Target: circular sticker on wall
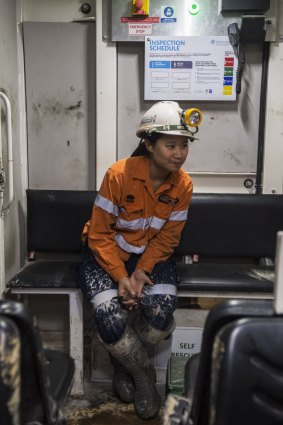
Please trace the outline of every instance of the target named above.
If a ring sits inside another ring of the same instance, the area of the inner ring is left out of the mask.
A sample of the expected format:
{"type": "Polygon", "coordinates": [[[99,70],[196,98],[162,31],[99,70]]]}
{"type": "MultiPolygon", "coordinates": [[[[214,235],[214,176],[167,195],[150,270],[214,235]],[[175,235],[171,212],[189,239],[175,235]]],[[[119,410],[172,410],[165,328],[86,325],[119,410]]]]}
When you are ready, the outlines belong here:
{"type": "Polygon", "coordinates": [[[191,15],[195,15],[198,14],[200,9],[198,3],[195,3],[195,2],[191,4],[189,8],[189,12],[191,15]]]}

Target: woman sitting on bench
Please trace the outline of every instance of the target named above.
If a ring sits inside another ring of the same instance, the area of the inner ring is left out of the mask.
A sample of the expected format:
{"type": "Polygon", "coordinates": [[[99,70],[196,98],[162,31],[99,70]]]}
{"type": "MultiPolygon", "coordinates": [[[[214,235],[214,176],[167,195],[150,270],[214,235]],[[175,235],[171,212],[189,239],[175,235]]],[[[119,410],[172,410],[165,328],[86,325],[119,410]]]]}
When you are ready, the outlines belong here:
{"type": "Polygon", "coordinates": [[[145,114],[136,135],[141,138],[139,145],[130,158],[120,160],[110,167],[106,173],[99,192],[96,198],[91,219],[86,225],[83,232],[86,248],[79,270],[79,277],[81,288],[93,307],[95,325],[102,343],[109,352],[114,368],[113,388],[124,402],[133,402],[137,415],[143,419],[153,418],[158,414],[160,407],[160,397],[155,386],[155,370],[147,358],[146,349],[170,335],[174,328],[173,312],[176,306],[176,288],[178,284],[178,277],[175,264],[170,257],[179,242],[181,232],[187,219],[187,214],[192,193],[192,181],[188,174],[181,168],[188,155],[188,143],[196,138],[194,134],[201,119],[201,112],[195,109],[183,111],[176,102],[164,101],[153,105],[145,114]],[[128,321],[128,311],[139,309],[130,327],[128,321]]]}

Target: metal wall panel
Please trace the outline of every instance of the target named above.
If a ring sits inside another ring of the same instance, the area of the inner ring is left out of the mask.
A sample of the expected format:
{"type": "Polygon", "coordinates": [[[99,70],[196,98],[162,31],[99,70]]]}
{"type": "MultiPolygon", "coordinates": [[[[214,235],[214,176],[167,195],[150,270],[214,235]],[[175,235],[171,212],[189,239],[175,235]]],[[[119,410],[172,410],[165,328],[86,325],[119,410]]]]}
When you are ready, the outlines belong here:
{"type": "MultiPolygon", "coordinates": [[[[202,175],[211,173],[243,176],[243,180],[248,175],[254,175],[256,171],[258,134],[259,107],[262,59],[262,50],[260,45],[255,44],[246,45],[246,64],[242,84],[242,91],[235,102],[180,102],[182,107],[196,106],[202,108],[204,116],[199,133],[200,141],[191,145],[189,158],[185,165],[185,170],[202,175]]],[[[131,3],[117,0],[111,3],[112,29],[112,40],[122,40],[118,44],[118,158],[128,156],[138,143],[135,132],[143,113],[155,102],[144,101],[144,43],[139,43],[145,37],[129,36],[127,24],[121,24],[121,16],[131,16],[131,3]]],[[[177,7],[177,23],[153,25],[153,35],[227,35],[227,27],[230,22],[240,22],[239,14],[231,14],[224,16],[218,12],[218,0],[199,0],[200,11],[197,16],[189,16],[188,9],[191,1],[184,0],[179,2],[174,1],[169,4],[177,7]]],[[[271,8],[268,13],[271,18],[271,23],[269,27],[269,39],[275,39],[277,0],[271,0],[271,8]]],[[[151,0],[150,16],[160,16],[161,8],[164,2],[157,0],[151,0]]]]}
{"type": "MultiPolygon", "coordinates": [[[[150,0],[150,18],[158,18],[159,22],[152,22],[152,35],[181,36],[202,36],[207,35],[220,36],[227,35],[227,26],[232,22],[241,23],[240,13],[227,13],[223,15],[219,12],[219,0],[198,0],[194,2],[190,0],[173,0],[167,3],[162,0],[150,0]],[[162,9],[166,4],[174,8],[176,16],[176,22],[161,22],[162,14],[162,9]],[[190,7],[194,3],[199,5],[199,12],[195,15],[190,14],[190,7]]],[[[112,41],[144,41],[144,35],[129,35],[129,25],[127,21],[121,23],[121,18],[131,17],[132,13],[131,2],[122,0],[111,0],[111,27],[108,32],[112,41]]],[[[276,16],[277,0],[271,0],[271,5],[270,9],[266,14],[272,23],[268,26],[266,40],[270,41],[274,41],[276,36],[276,16]]]]}
{"type": "Polygon", "coordinates": [[[94,23],[39,23],[25,22],[24,28],[27,109],[28,135],[29,188],[54,189],[94,189],[95,163],[94,153],[95,135],[95,65],[94,61],[95,47],[94,23]]]}

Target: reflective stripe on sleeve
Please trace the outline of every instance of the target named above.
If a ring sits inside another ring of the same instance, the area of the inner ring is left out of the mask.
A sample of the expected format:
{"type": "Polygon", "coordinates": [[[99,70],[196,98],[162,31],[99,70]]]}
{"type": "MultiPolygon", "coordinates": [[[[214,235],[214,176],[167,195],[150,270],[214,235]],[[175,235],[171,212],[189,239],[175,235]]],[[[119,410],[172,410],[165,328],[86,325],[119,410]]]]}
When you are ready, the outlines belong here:
{"type": "Polygon", "coordinates": [[[161,229],[164,225],[166,222],[166,220],[155,217],[151,217],[149,218],[143,218],[132,220],[126,220],[118,218],[117,219],[116,223],[116,227],[120,229],[139,230],[141,229],[144,230],[150,227],[150,228],[161,229]]]}
{"type": "MultiPolygon", "coordinates": [[[[167,220],[158,218],[154,216],[147,219],[143,218],[132,220],[125,220],[118,217],[118,207],[114,206],[112,202],[109,201],[105,198],[99,197],[103,199],[96,202],[95,200],[95,205],[101,208],[117,217],[116,223],[116,227],[120,229],[139,230],[141,229],[144,230],[148,228],[162,229],[165,224],[167,220]]],[[[172,212],[169,218],[170,221],[186,221],[188,213],[188,209],[183,211],[176,211],[172,212]]]]}
{"type": "Polygon", "coordinates": [[[150,226],[151,228],[160,229],[163,227],[166,222],[166,220],[165,219],[161,219],[156,217],[152,217],[152,219],[150,223],[150,226]]]}
{"type": "Polygon", "coordinates": [[[188,214],[188,210],[184,210],[182,211],[173,211],[170,216],[169,219],[171,221],[186,221],[187,219],[188,214]]]}
{"type": "Polygon", "coordinates": [[[115,239],[118,245],[125,251],[129,253],[142,254],[144,251],[146,247],[146,245],[143,245],[139,247],[132,245],[127,242],[126,241],[121,234],[116,234],[115,237],[115,239]]]}
{"type": "MultiPolygon", "coordinates": [[[[134,220],[125,220],[118,217],[116,221],[116,227],[120,229],[137,230],[144,230],[150,228],[161,230],[165,224],[167,220],[163,219],[153,216],[154,217],[136,219],[134,220]]],[[[181,211],[176,211],[172,212],[168,220],[171,221],[187,221],[188,210],[183,210],[181,211]]]]}
{"type": "Polygon", "coordinates": [[[144,219],[126,220],[122,219],[118,217],[116,221],[116,227],[120,229],[126,229],[133,230],[137,230],[147,228],[143,226],[147,223],[142,223],[146,220],[144,219]]]}
{"type": "Polygon", "coordinates": [[[118,207],[116,206],[109,200],[99,194],[96,197],[94,204],[98,207],[109,213],[114,215],[116,218],[118,215],[118,207]]]}
{"type": "Polygon", "coordinates": [[[93,304],[94,308],[96,308],[103,303],[104,303],[118,296],[118,292],[117,289],[113,289],[111,290],[107,290],[100,293],[96,295],[92,298],[91,303],[93,304]]]}

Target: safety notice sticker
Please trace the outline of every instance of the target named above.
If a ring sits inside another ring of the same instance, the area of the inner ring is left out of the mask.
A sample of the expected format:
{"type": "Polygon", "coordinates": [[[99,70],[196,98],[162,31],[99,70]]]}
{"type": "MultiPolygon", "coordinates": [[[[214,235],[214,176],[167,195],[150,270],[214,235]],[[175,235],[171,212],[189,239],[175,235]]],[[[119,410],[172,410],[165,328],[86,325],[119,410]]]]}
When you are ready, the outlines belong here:
{"type": "Polygon", "coordinates": [[[237,61],[227,36],[187,36],[183,37],[173,36],[169,38],[165,36],[145,36],[145,100],[236,100],[236,94],[235,90],[236,84],[236,77],[237,61]]]}
{"type": "Polygon", "coordinates": [[[174,23],[177,21],[176,14],[176,7],[170,6],[161,6],[161,23],[174,23]]]}

